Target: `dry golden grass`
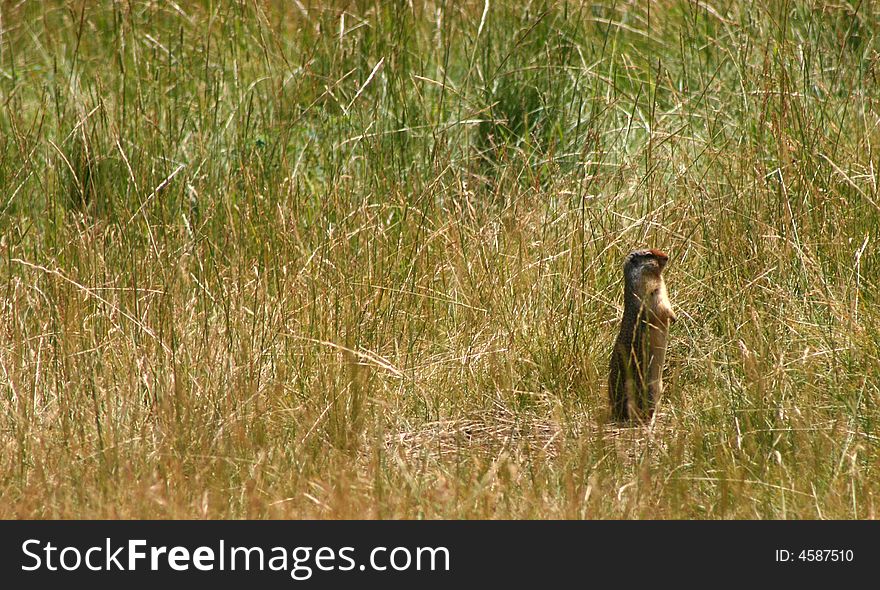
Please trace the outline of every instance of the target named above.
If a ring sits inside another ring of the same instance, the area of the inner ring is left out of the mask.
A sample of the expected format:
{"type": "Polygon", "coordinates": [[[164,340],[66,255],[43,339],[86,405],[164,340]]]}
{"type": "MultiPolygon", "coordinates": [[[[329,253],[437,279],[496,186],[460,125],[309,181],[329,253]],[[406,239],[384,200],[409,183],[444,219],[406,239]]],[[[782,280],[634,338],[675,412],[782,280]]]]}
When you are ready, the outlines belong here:
{"type": "Polygon", "coordinates": [[[880,314],[877,310],[880,110],[880,14],[874,4],[790,3],[521,3],[461,4],[356,2],[195,4],[46,2],[2,5],[0,52],[0,184],[0,517],[30,518],[874,518],[880,485],[880,314]],[[668,394],[653,425],[624,428],[609,425],[605,386],[608,356],[620,314],[622,256],[643,244],[670,252],[667,282],[679,319],[672,331],[667,370],[668,394]]]}

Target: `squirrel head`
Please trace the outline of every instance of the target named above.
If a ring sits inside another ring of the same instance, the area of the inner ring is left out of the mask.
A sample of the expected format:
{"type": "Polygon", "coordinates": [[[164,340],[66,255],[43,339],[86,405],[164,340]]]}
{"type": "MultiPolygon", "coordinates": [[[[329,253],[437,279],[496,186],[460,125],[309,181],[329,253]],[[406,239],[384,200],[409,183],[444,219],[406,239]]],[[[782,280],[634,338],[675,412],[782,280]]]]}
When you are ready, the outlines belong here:
{"type": "Polygon", "coordinates": [[[658,280],[669,259],[668,255],[657,249],[641,249],[630,252],[627,256],[624,262],[624,274],[627,286],[631,288],[637,293],[641,293],[646,279],[653,278],[658,280]]]}

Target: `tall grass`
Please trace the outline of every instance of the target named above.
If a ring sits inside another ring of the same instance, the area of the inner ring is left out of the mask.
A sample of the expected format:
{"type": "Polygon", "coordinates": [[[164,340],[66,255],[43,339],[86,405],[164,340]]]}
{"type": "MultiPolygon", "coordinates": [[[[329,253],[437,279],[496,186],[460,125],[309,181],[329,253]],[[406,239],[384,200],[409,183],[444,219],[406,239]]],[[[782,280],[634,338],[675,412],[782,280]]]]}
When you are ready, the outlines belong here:
{"type": "Polygon", "coordinates": [[[302,2],[4,2],[0,8],[0,509],[1,517],[417,518],[874,518],[880,506],[880,317],[878,295],[880,220],[880,12],[873,2],[302,2]],[[667,282],[680,319],[673,329],[667,367],[668,393],[654,425],[621,429],[607,424],[606,363],[622,308],[621,259],[629,250],[646,244],[671,253],[667,282]]]}

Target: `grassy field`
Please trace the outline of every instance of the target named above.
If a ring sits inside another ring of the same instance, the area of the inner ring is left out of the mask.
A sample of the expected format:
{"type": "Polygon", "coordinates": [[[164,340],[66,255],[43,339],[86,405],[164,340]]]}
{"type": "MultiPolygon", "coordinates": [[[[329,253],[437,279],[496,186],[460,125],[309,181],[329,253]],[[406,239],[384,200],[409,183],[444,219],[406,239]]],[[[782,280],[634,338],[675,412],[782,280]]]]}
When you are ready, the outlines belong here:
{"type": "Polygon", "coordinates": [[[378,2],[80,2],[2,2],[0,21],[0,518],[876,518],[880,509],[880,168],[880,5],[873,2],[378,2]],[[621,259],[642,245],[670,252],[667,283],[678,314],[667,359],[668,393],[652,426],[624,428],[607,423],[606,368],[622,305],[621,259]]]}

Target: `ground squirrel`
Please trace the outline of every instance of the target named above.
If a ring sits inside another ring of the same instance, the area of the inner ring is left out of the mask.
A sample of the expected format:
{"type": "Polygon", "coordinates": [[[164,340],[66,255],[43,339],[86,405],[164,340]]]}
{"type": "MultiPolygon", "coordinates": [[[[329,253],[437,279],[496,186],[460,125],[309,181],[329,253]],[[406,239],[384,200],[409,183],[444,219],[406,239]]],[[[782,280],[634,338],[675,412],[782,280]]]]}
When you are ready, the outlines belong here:
{"type": "Polygon", "coordinates": [[[668,261],[668,255],[657,249],[634,250],[626,257],[623,268],[624,276],[624,312],[619,333],[611,355],[609,377],[609,394],[613,419],[622,421],[633,419],[642,420],[650,418],[663,389],[662,373],[670,324],[677,319],[670,303],[662,271],[668,261]]]}

